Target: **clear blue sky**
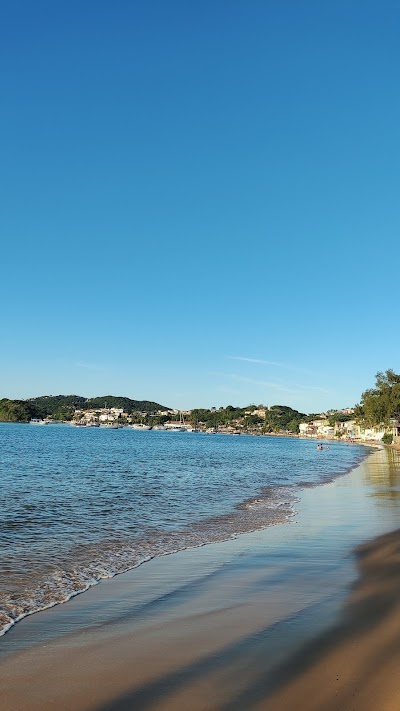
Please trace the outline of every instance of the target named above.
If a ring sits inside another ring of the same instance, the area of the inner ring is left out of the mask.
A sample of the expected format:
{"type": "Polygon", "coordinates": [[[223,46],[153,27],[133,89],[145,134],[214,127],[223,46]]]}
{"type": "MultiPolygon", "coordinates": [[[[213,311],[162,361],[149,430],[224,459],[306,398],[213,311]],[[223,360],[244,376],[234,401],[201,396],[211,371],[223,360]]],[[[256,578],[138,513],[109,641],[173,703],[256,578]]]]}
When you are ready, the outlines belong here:
{"type": "Polygon", "coordinates": [[[399,302],[400,152],[399,40],[400,8],[395,1],[245,0],[94,0],[20,1],[2,3],[0,14],[1,89],[1,308],[0,397],[27,397],[44,394],[122,394],[183,408],[247,403],[286,404],[307,412],[354,404],[379,370],[400,368],[399,302]]]}

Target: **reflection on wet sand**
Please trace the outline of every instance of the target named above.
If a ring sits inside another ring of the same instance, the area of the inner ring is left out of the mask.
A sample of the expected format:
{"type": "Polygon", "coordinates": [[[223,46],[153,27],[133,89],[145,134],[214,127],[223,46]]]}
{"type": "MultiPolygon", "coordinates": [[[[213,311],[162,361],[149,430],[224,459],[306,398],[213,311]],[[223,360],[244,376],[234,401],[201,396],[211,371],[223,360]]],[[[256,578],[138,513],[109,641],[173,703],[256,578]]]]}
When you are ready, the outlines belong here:
{"type": "Polygon", "coordinates": [[[365,482],[372,486],[371,495],[377,498],[383,498],[386,502],[392,500],[397,501],[400,496],[400,451],[389,448],[384,448],[374,453],[369,459],[365,467],[365,482]]]}
{"type": "MultiPolygon", "coordinates": [[[[359,578],[349,598],[339,623],[328,632],[306,645],[281,667],[277,668],[269,685],[265,686],[262,700],[256,707],[265,711],[288,711],[296,707],[310,711],[333,711],[349,709],[353,711],[397,711],[400,707],[400,678],[398,672],[400,662],[400,530],[380,537],[357,549],[359,578]]],[[[254,693],[254,689],[249,689],[247,694],[254,693]]]]}

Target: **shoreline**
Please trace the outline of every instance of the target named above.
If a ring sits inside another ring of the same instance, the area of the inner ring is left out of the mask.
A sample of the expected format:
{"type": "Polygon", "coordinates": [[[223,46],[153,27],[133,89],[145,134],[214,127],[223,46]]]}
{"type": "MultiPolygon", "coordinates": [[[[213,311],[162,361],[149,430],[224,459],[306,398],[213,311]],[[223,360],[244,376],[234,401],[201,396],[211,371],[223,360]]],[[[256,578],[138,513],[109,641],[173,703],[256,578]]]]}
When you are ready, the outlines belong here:
{"type": "Polygon", "coordinates": [[[175,536],[171,536],[170,547],[164,550],[146,553],[121,570],[87,580],[82,588],[69,591],[63,599],[59,597],[34,609],[25,611],[13,618],[0,608],[0,619],[3,623],[0,632],[0,639],[11,631],[26,618],[53,608],[59,605],[65,605],[76,597],[88,592],[94,587],[140,567],[159,557],[169,556],[187,550],[191,550],[208,545],[225,542],[245,534],[259,531],[289,522],[296,514],[296,506],[303,489],[322,486],[348,474],[370,455],[372,447],[366,444],[370,451],[360,456],[350,467],[340,472],[329,473],[319,481],[265,486],[255,491],[254,495],[237,503],[230,511],[198,521],[175,532],[175,536]],[[179,545],[179,535],[185,536],[185,545],[179,545]],[[277,496],[283,500],[276,501],[277,496]],[[200,535],[200,540],[195,539],[200,535]]]}
{"type": "Polygon", "coordinates": [[[278,709],[288,711],[297,705],[309,711],[335,711],[339,709],[352,709],[356,711],[394,711],[400,707],[400,681],[398,675],[400,659],[400,595],[400,528],[361,545],[354,552],[357,562],[359,576],[346,602],[340,620],[326,634],[319,636],[278,669],[270,691],[257,707],[261,709],[278,709]]]}
{"type": "MultiPolygon", "coordinates": [[[[68,602],[25,619],[2,639],[0,708],[5,711],[49,711],[53,709],[81,711],[126,711],[133,708],[175,711],[221,709],[285,709],[285,705],[268,704],[274,693],[288,693],[292,683],[299,683],[304,672],[315,687],[318,682],[310,666],[303,670],[301,652],[340,622],[345,598],[358,578],[352,551],[357,546],[400,526],[400,508],[396,493],[400,485],[400,457],[396,451],[376,450],[355,469],[330,483],[302,491],[296,518],[282,525],[240,535],[236,539],[202,546],[159,558],[93,588],[68,602]],[[283,676],[289,662],[296,671],[295,679],[283,676]],[[272,682],[280,669],[282,687],[278,689],[272,682]]],[[[301,708],[314,709],[306,700],[301,708]]]]}

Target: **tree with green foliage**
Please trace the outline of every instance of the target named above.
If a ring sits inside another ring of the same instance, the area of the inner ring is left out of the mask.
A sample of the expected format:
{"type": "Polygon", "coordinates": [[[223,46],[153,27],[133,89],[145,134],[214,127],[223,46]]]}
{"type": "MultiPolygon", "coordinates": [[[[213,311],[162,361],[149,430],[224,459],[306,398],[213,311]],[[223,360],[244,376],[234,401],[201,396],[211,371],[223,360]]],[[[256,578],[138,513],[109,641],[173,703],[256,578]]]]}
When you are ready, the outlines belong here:
{"type": "Polygon", "coordinates": [[[243,426],[246,428],[253,428],[258,426],[259,425],[264,423],[263,419],[256,415],[248,415],[244,417],[243,422],[243,426]]]}
{"type": "Polygon", "coordinates": [[[389,425],[391,419],[400,419],[400,375],[395,373],[391,368],[383,372],[378,372],[376,376],[375,388],[370,388],[362,393],[360,404],[356,406],[355,415],[358,420],[369,426],[384,425],[389,425]]]}
{"type": "Polygon", "coordinates": [[[245,416],[245,410],[248,408],[235,408],[232,406],[228,406],[228,407],[217,410],[212,409],[198,408],[193,409],[189,418],[191,423],[197,426],[198,423],[203,423],[208,427],[228,426],[237,420],[242,420],[245,416]]]}
{"type": "Polygon", "coordinates": [[[264,432],[288,432],[297,433],[299,430],[299,425],[306,417],[306,415],[295,410],[288,406],[277,405],[270,407],[266,414],[264,426],[264,432]]]}
{"type": "Polygon", "coordinates": [[[0,399],[0,421],[5,422],[28,422],[33,417],[37,417],[37,410],[26,402],[18,400],[10,400],[6,398],[0,399]]]}
{"type": "Polygon", "coordinates": [[[301,420],[297,419],[299,418],[294,418],[287,423],[286,430],[291,433],[295,434],[299,433],[299,425],[301,420]]]}
{"type": "Polygon", "coordinates": [[[330,427],[334,427],[335,423],[338,422],[344,422],[351,421],[354,417],[354,416],[335,411],[335,412],[329,414],[328,422],[330,426],[330,427]]]}
{"type": "Polygon", "coordinates": [[[83,409],[86,398],[76,395],[59,395],[42,396],[28,399],[26,402],[35,409],[38,417],[44,418],[48,416],[58,420],[71,419],[75,409],[83,409]]]}
{"type": "Polygon", "coordinates": [[[159,410],[166,410],[170,409],[151,401],[135,400],[126,397],[109,395],[91,398],[75,395],[64,395],[50,396],[52,395],[32,398],[27,401],[33,406],[40,417],[50,416],[54,419],[60,419],[67,420],[72,418],[75,409],[85,410],[101,408],[122,408],[126,413],[139,412],[155,413],[159,410]]]}

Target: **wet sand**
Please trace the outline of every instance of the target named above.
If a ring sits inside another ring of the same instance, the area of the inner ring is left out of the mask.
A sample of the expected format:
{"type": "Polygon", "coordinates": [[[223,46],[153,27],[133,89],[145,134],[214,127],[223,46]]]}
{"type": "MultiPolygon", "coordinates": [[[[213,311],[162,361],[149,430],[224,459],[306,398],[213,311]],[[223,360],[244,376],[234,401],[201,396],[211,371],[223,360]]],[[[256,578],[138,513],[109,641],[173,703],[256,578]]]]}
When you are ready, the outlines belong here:
{"type": "Polygon", "coordinates": [[[25,619],[0,641],[0,709],[7,711],[105,711],[152,710],[171,711],[277,709],[383,711],[400,708],[398,669],[400,650],[400,533],[389,533],[400,527],[400,452],[378,451],[353,472],[329,484],[303,490],[296,515],[289,523],[240,536],[236,539],[159,558],[99,586],[63,605],[25,619]]]}
{"type": "Polygon", "coordinates": [[[345,709],[369,711],[397,711],[400,707],[400,529],[359,547],[356,552],[360,576],[336,626],[307,645],[280,668],[263,701],[258,707],[262,709],[292,709],[297,706],[311,711],[345,709]]]}

